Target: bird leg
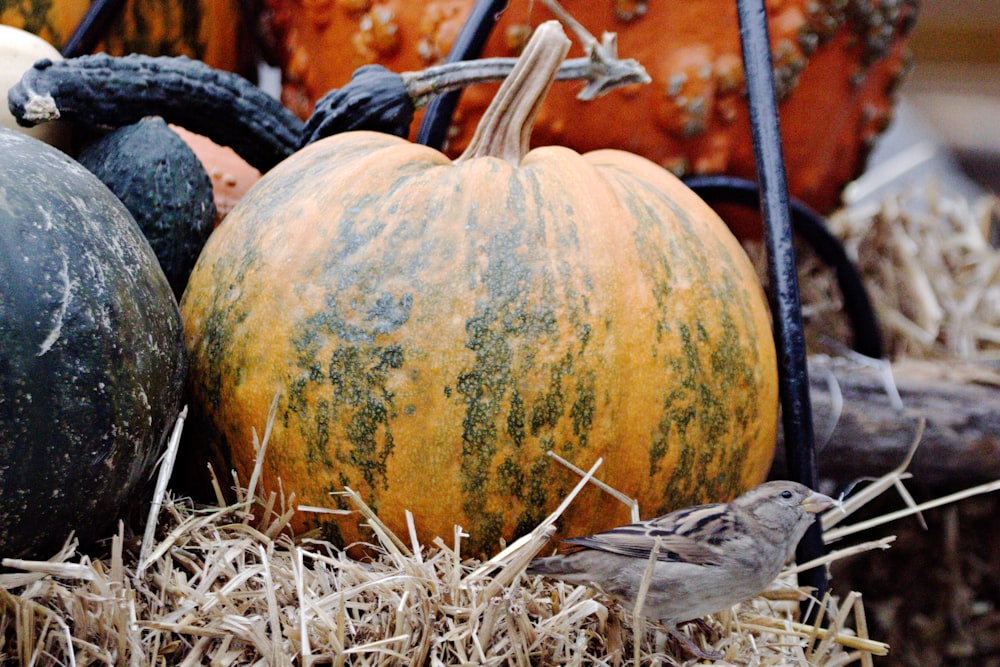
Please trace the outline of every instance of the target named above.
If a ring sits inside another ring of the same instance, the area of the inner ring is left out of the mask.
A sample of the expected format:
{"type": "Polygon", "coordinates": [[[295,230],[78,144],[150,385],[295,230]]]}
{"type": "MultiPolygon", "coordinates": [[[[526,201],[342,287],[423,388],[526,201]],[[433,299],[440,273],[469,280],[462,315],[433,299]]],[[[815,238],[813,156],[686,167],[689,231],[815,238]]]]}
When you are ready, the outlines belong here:
{"type": "Polygon", "coordinates": [[[681,646],[694,656],[700,659],[716,661],[721,659],[725,656],[719,652],[706,651],[699,646],[689,637],[674,626],[670,626],[667,630],[670,636],[674,638],[681,646]]]}
{"type": "Polygon", "coordinates": [[[712,626],[702,618],[697,618],[677,624],[680,626],[691,624],[695,625],[702,633],[712,638],[716,638],[718,634],[712,626]]]}

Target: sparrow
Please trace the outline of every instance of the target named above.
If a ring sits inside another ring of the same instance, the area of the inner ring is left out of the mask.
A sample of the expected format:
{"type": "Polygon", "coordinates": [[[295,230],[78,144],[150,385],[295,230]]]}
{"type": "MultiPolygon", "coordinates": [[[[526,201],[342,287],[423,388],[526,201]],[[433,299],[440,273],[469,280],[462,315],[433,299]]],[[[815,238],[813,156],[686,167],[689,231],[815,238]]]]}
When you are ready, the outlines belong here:
{"type": "Polygon", "coordinates": [[[597,588],[630,610],[634,609],[645,572],[649,566],[654,545],[658,545],[652,577],[639,614],[658,622],[672,635],[700,657],[714,657],[699,650],[687,636],[676,631],[677,625],[730,607],[763,591],[793,557],[797,544],[818,513],[836,505],[833,499],[792,481],[772,481],[757,486],[728,503],[713,503],[681,509],[660,517],[620,527],[598,534],[564,540],[571,547],[564,554],[532,559],[525,572],[597,588]]]}

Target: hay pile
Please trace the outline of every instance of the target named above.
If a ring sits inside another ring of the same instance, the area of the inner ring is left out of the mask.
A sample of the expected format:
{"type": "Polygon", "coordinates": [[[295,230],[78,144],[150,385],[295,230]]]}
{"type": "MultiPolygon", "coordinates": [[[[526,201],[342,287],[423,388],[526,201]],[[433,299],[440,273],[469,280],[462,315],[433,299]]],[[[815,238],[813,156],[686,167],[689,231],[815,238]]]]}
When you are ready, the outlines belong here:
{"type": "MultiPolygon", "coordinates": [[[[171,501],[165,509],[172,529],[157,546],[157,558],[141,573],[125,551],[123,535],[113,537],[108,559],[74,558],[71,545],[47,563],[7,562],[25,572],[0,575],[0,599],[5,610],[0,621],[0,652],[22,665],[70,664],[216,664],[489,665],[629,664],[637,650],[643,665],[658,657],[666,664],[681,664],[668,647],[658,645],[654,630],[644,630],[640,646],[634,646],[631,616],[590,590],[517,575],[505,586],[486,576],[474,576],[478,564],[445,545],[413,555],[384,542],[373,562],[358,562],[320,542],[295,543],[247,520],[244,508],[237,506],[205,512],[171,501]]],[[[810,651],[806,641],[816,630],[794,623],[796,603],[758,599],[710,622],[713,637],[694,629],[694,639],[725,654],[724,664],[783,664],[838,665],[861,659],[864,652],[885,653],[886,645],[859,638],[843,627],[851,617],[863,619],[859,597],[851,594],[835,609],[835,631],[810,651]]]]}
{"type": "MultiPolygon", "coordinates": [[[[933,182],[888,196],[876,203],[863,203],[843,208],[828,219],[830,231],[840,239],[862,275],[883,329],[887,353],[892,358],[1000,360],[1000,249],[995,245],[1000,238],[1000,198],[986,195],[972,201],[933,182]]],[[[833,338],[846,344],[851,338],[841,315],[842,301],[831,271],[804,248],[800,248],[800,280],[804,317],[819,348],[823,345],[819,338],[833,338]]],[[[760,249],[753,249],[758,267],[764,262],[760,249]]]]}
{"type": "MultiPolygon", "coordinates": [[[[461,556],[462,532],[457,528],[452,541],[424,545],[389,533],[355,493],[345,492],[373,529],[370,560],[354,560],[325,541],[288,535],[289,506],[276,497],[256,498],[251,480],[235,505],[199,508],[159,487],[145,538],[128,538],[123,527],[110,540],[105,557],[92,558],[77,553],[73,541],[48,561],[3,560],[7,572],[0,574],[0,664],[43,665],[187,665],[210,664],[463,665],[690,664],[694,661],[651,625],[592,590],[523,574],[527,561],[547,545],[552,522],[594,473],[596,464],[561,508],[534,531],[487,563],[461,556]]],[[[860,595],[825,601],[827,629],[797,623],[799,603],[808,593],[795,587],[795,570],[789,570],[766,595],[684,629],[701,646],[726,656],[715,665],[817,665],[871,664],[871,656],[886,654],[888,645],[869,639],[860,595]]],[[[169,479],[169,451],[159,479],[169,479]]],[[[886,547],[885,540],[859,549],[886,547]]]]}
{"type": "MultiPolygon", "coordinates": [[[[919,359],[945,366],[953,359],[981,362],[985,373],[975,381],[991,387],[1000,356],[1000,199],[986,194],[975,199],[947,188],[933,176],[878,200],[857,201],[829,217],[830,230],[844,242],[847,252],[857,263],[882,325],[888,357],[892,361],[919,359]]],[[[929,514],[924,528],[915,522],[893,528],[899,538],[889,553],[875,553],[833,564],[834,586],[864,591],[871,632],[894,647],[885,664],[926,667],[951,666],[1000,667],[1000,537],[996,516],[1000,502],[995,495],[966,501],[929,514]]],[[[834,276],[806,247],[797,246],[800,268],[799,277],[809,349],[843,356],[852,338],[834,276]]],[[[899,504],[887,497],[865,511],[874,517],[893,512],[899,504]]],[[[933,497],[954,487],[927,487],[918,478],[913,486],[918,497],[933,497]]],[[[890,182],[899,175],[897,165],[875,176],[876,185],[890,182]]],[[[989,436],[975,442],[984,456],[989,456],[989,436]]],[[[765,268],[762,249],[751,249],[761,272],[765,268]]],[[[875,366],[891,378],[891,365],[875,366]]]]}

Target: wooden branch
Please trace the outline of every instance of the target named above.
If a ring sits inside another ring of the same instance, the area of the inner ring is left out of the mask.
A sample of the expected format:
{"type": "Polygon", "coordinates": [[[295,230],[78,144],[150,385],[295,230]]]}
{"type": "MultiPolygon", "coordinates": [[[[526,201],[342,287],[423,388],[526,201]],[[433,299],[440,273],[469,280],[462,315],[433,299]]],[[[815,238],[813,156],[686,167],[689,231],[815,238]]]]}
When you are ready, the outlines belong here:
{"type": "MultiPolygon", "coordinates": [[[[810,358],[809,370],[820,477],[843,483],[862,477],[882,475],[902,463],[917,431],[921,417],[927,418],[926,429],[909,470],[917,483],[933,486],[965,485],[1000,479],[1000,363],[904,360],[892,363],[891,372],[898,394],[893,389],[885,371],[853,360],[816,355],[810,358]],[[838,417],[835,411],[839,392],[843,401],[838,417]]],[[[781,433],[772,476],[783,477],[785,456],[781,433]]]]}

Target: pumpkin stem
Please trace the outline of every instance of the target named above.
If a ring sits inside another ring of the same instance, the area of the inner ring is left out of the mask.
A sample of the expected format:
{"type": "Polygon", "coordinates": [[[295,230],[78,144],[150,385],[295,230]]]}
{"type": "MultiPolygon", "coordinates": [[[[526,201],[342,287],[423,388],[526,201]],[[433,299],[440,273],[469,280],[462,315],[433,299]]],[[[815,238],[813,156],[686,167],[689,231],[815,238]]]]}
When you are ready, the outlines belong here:
{"type": "Polygon", "coordinates": [[[578,99],[587,101],[603,95],[627,82],[636,83],[650,83],[651,79],[642,67],[635,61],[630,59],[622,61],[618,58],[617,41],[617,34],[605,31],[602,35],[602,40],[598,41],[584,26],[555,0],[541,0],[544,5],[574,34],[583,47],[590,65],[589,69],[588,84],[578,95],[578,99]],[[641,70],[629,81],[626,74],[626,68],[631,69],[633,64],[641,70]]]}
{"type": "Polygon", "coordinates": [[[558,21],[545,21],[537,28],[511,72],[484,113],[467,148],[455,162],[488,156],[497,157],[517,165],[528,151],[531,132],[540,107],[570,46],[570,42],[558,21]]]}
{"type": "MultiPolygon", "coordinates": [[[[404,137],[408,134],[414,111],[426,105],[437,95],[464,88],[470,85],[504,80],[517,64],[518,58],[482,58],[437,65],[419,71],[395,73],[379,65],[367,65],[356,70],[348,84],[341,88],[331,90],[317,101],[312,115],[304,126],[300,139],[301,147],[332,135],[351,130],[366,130],[384,132],[404,137]]],[[[577,95],[577,99],[587,102],[620,86],[649,83],[651,79],[641,64],[633,59],[618,58],[616,37],[615,33],[604,33],[601,43],[577,23],[569,25],[583,44],[587,56],[562,61],[555,76],[556,80],[584,80],[588,82],[577,95]]]]}
{"type": "MultiPolygon", "coordinates": [[[[634,59],[620,59],[617,52],[617,37],[615,33],[604,33],[602,42],[588,41],[583,44],[587,56],[565,60],[558,69],[556,80],[585,80],[588,84],[576,95],[579,100],[588,101],[605,94],[618,87],[626,85],[651,83],[651,79],[642,65],[634,59]]],[[[414,108],[425,107],[433,97],[439,94],[464,88],[470,85],[504,80],[516,64],[518,58],[494,57],[436,65],[423,70],[399,73],[414,108]]]]}

